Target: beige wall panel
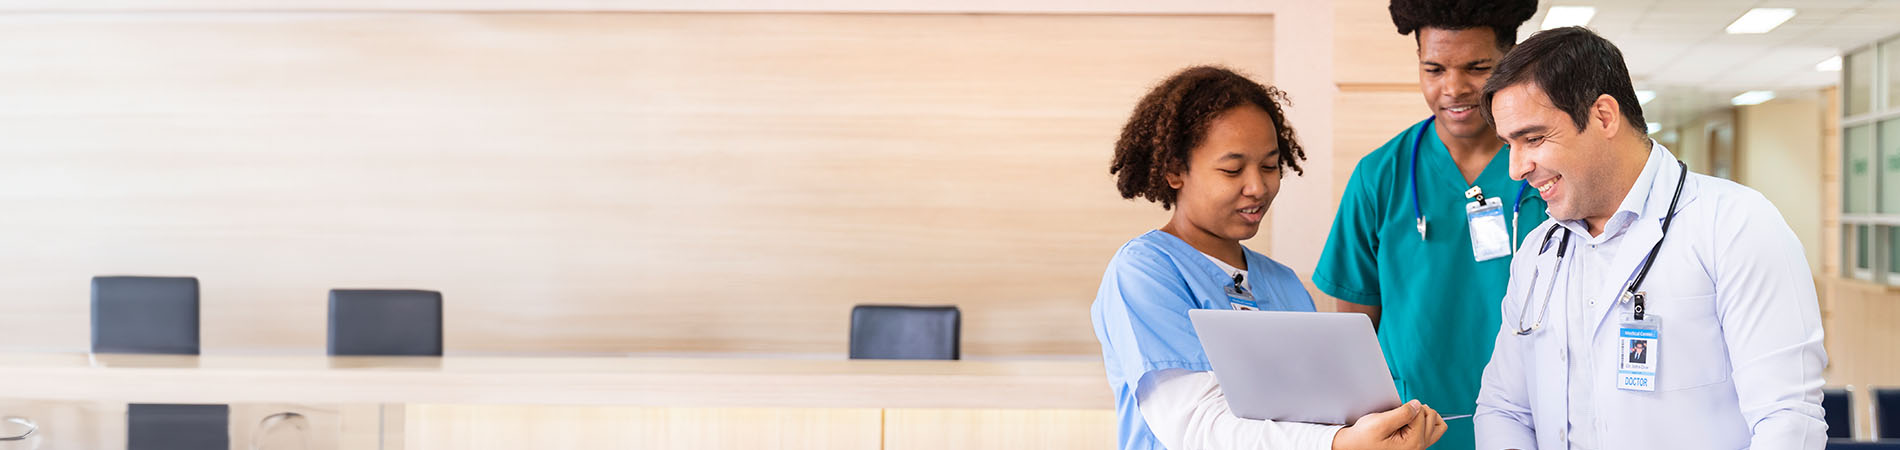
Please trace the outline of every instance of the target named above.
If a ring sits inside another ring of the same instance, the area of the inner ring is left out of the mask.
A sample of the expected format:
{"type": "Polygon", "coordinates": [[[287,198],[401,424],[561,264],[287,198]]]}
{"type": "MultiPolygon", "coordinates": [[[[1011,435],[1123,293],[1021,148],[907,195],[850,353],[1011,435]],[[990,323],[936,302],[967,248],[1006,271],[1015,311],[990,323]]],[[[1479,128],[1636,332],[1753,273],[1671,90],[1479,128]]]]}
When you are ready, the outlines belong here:
{"type": "Polygon", "coordinates": [[[405,405],[363,403],[337,404],[241,403],[230,405],[230,437],[233,450],[269,449],[340,450],[368,449],[401,450],[405,405]]]}
{"type": "Polygon", "coordinates": [[[1842,258],[1840,216],[1843,207],[1841,178],[1842,160],[1840,117],[1841,113],[1838,87],[1823,88],[1820,97],[1823,103],[1822,124],[1823,159],[1821,164],[1823,203],[1821,210],[1821,232],[1822,240],[1821,265],[1813,269],[1817,271],[1817,278],[1834,276],[1840,273],[1840,263],[1842,258]]]}
{"type": "Polygon", "coordinates": [[[1425,105],[1422,95],[1414,86],[1409,90],[1383,88],[1367,89],[1342,89],[1337,98],[1338,104],[1335,117],[1334,180],[1333,196],[1336,200],[1341,197],[1352,172],[1362,158],[1394,138],[1406,128],[1431,115],[1431,110],[1425,105]]]}
{"type": "Polygon", "coordinates": [[[1824,204],[1822,166],[1825,161],[1822,128],[1825,105],[1814,99],[1798,97],[1781,99],[1757,105],[1737,107],[1735,117],[1737,163],[1735,180],[1760,192],[1772,202],[1803,245],[1811,272],[1822,269],[1822,208],[1824,204]]]}
{"type": "MultiPolygon", "coordinates": [[[[378,405],[232,404],[230,408],[229,439],[231,450],[245,450],[255,448],[275,449],[338,450],[391,448],[377,445],[378,436],[391,426],[378,427],[378,405]],[[301,415],[300,419],[263,422],[263,418],[281,412],[294,412],[301,415]]],[[[39,428],[34,434],[22,441],[0,441],[0,450],[108,449],[125,447],[127,442],[127,403],[118,401],[0,400],[0,417],[20,417],[33,421],[39,428]]],[[[0,424],[0,433],[12,435],[21,432],[16,423],[0,424]]],[[[396,419],[388,422],[400,433],[401,408],[395,405],[396,419]]]]}
{"type": "MultiPolygon", "coordinates": [[[[1900,289],[1826,276],[1821,284],[1824,293],[1823,318],[1829,361],[1827,384],[1831,386],[1856,385],[1856,405],[1870,405],[1871,397],[1866,393],[1869,387],[1900,387],[1900,352],[1892,344],[1900,341],[1900,329],[1893,326],[1900,318],[1900,289]]],[[[1857,422],[1863,437],[1872,430],[1866,409],[1860,409],[1857,422]]]]}
{"type": "Polygon", "coordinates": [[[1020,449],[1112,449],[1116,443],[1117,424],[1114,410],[977,410],[955,409],[886,409],[884,450],[1020,449]]]}
{"type": "Polygon", "coordinates": [[[1334,73],[1338,84],[1343,87],[1356,84],[1418,83],[1417,44],[1412,36],[1398,34],[1388,9],[1390,2],[1386,0],[1340,0],[1334,2],[1335,16],[1335,46],[1334,73]]]}
{"type": "Polygon", "coordinates": [[[611,448],[635,450],[646,449],[776,449],[875,450],[880,448],[881,411],[877,409],[775,409],[442,405],[407,405],[404,448],[410,450],[452,450],[517,449],[530,442],[533,448],[550,450],[611,448]]]}
{"type": "Polygon", "coordinates": [[[1193,63],[1225,63],[1261,78],[1272,73],[1270,16],[1164,16],[785,14],[368,14],[156,13],[0,16],[0,82],[0,129],[9,163],[0,168],[0,199],[10,206],[0,225],[0,283],[9,313],[0,341],[13,348],[74,350],[87,345],[87,277],[99,274],[195,275],[202,280],[205,349],[319,350],[324,343],[325,291],[338,286],[441,289],[447,298],[446,346],[453,351],[683,351],[844,352],[849,307],[863,301],[961,304],[966,355],[1093,354],[1099,351],[1086,316],[1105,262],[1122,242],[1166,221],[1159,207],[1118,199],[1106,167],[1120,124],[1143,91],[1174,70],[1193,63]]]}
{"type": "MultiPolygon", "coordinates": [[[[56,401],[0,399],[0,417],[10,418],[17,417],[27,419],[37,425],[37,430],[25,439],[17,441],[0,441],[0,450],[110,449],[127,447],[127,405],[122,402],[94,401],[56,401]]],[[[0,434],[17,435],[26,431],[25,427],[15,423],[0,423],[0,434]]]]}
{"type": "Polygon", "coordinates": [[[1829,385],[1876,385],[1900,387],[1900,352],[1893,348],[1893,342],[1900,342],[1900,329],[1891,325],[1900,321],[1900,302],[1895,299],[1900,293],[1893,288],[1874,285],[1864,282],[1834,279],[1822,285],[1828,292],[1824,328],[1828,331],[1827,343],[1830,359],[1829,385]]]}
{"type": "Polygon", "coordinates": [[[1166,2],[1135,0],[969,0],[954,2],[923,0],[94,0],[83,2],[55,0],[0,0],[0,11],[48,12],[53,11],[283,11],[295,12],[352,10],[361,11],[657,11],[734,12],[783,12],[952,13],[1091,13],[1114,14],[1270,14],[1289,9],[1289,5],[1253,0],[1181,0],[1166,2]]]}

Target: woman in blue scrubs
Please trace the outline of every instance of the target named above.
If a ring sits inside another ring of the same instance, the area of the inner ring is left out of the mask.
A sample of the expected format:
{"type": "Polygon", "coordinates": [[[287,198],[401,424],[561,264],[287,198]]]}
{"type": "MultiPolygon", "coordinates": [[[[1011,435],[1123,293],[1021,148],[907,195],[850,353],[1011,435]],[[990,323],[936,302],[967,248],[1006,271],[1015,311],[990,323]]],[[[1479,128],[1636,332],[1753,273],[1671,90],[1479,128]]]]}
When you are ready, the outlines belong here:
{"type": "MultiPolygon", "coordinates": [[[[1436,440],[1446,426],[1434,410],[1416,402],[1364,417],[1350,427],[1242,419],[1230,413],[1187,314],[1192,308],[1314,311],[1314,304],[1292,270],[1240,244],[1257,233],[1287,169],[1299,173],[1304,154],[1287,124],[1281,105],[1286,95],[1224,68],[1203,66],[1186,69],[1161,83],[1141,100],[1121,133],[1110,170],[1124,199],[1143,198],[1173,211],[1169,222],[1126,243],[1110,261],[1091,311],[1094,328],[1103,350],[1107,376],[1117,398],[1119,449],[1274,448],[1355,449],[1366,448],[1422,449],[1436,440]]],[[[1258,345],[1307,345],[1324,343],[1262,343],[1258,345]]]]}

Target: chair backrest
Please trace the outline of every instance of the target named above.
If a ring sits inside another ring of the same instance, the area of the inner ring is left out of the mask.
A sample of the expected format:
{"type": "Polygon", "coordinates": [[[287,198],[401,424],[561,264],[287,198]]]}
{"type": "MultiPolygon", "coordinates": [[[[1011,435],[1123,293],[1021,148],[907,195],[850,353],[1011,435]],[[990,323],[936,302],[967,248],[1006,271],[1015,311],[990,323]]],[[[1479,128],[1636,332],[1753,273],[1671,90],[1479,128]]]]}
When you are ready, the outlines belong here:
{"type": "Polygon", "coordinates": [[[230,449],[229,405],[169,404],[129,404],[127,411],[127,450],[185,450],[230,449]]]}
{"type": "Polygon", "coordinates": [[[1893,440],[1875,442],[1867,441],[1829,440],[1824,447],[1825,450],[1900,450],[1900,441],[1891,441],[1893,440]]]}
{"type": "Polygon", "coordinates": [[[1854,422],[1852,403],[1852,393],[1850,389],[1835,388],[1823,389],[1822,405],[1824,409],[1824,417],[1827,427],[1827,436],[1831,439],[1852,439],[1854,422]]]}
{"type": "Polygon", "coordinates": [[[850,337],[850,359],[905,359],[950,360],[960,359],[960,310],[954,306],[858,305],[852,309],[850,337]]]}
{"type": "Polygon", "coordinates": [[[1870,390],[1873,405],[1876,435],[1880,440],[1893,440],[1900,439],[1900,388],[1877,388],[1870,390]]]}
{"type": "Polygon", "coordinates": [[[97,353],[128,353],[196,355],[200,353],[199,326],[199,284],[195,277],[100,276],[92,278],[91,321],[91,351],[97,353]]]}
{"type": "Polygon", "coordinates": [[[328,354],[335,356],[441,356],[443,352],[443,304],[440,292],[419,290],[365,290],[338,289],[330,291],[329,308],[328,354]]]}

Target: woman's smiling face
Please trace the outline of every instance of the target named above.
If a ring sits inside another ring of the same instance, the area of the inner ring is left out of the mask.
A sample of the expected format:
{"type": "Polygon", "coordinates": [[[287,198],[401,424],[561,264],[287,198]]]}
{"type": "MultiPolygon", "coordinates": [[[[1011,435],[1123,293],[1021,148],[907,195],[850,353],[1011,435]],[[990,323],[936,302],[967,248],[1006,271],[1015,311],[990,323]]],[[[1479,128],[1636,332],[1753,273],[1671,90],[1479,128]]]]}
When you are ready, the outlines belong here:
{"type": "Polygon", "coordinates": [[[1193,228],[1224,240],[1237,242],[1251,238],[1257,234],[1267,210],[1278,191],[1283,171],[1277,131],[1269,114],[1260,107],[1247,105],[1225,110],[1209,123],[1199,145],[1190,150],[1185,172],[1168,176],[1169,185],[1177,190],[1176,223],[1183,220],[1193,228]]]}

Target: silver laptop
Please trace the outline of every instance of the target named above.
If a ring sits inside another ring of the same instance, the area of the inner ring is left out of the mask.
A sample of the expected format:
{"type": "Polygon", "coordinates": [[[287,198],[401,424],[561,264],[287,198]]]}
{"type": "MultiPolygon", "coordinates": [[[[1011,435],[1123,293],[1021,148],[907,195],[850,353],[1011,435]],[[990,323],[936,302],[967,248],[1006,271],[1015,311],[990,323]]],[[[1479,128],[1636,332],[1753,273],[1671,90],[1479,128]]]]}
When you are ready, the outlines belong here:
{"type": "Polygon", "coordinates": [[[1356,313],[1332,313],[1195,309],[1189,316],[1234,415],[1249,419],[1349,425],[1365,414],[1390,410],[1401,403],[1368,316],[1356,313]]]}

